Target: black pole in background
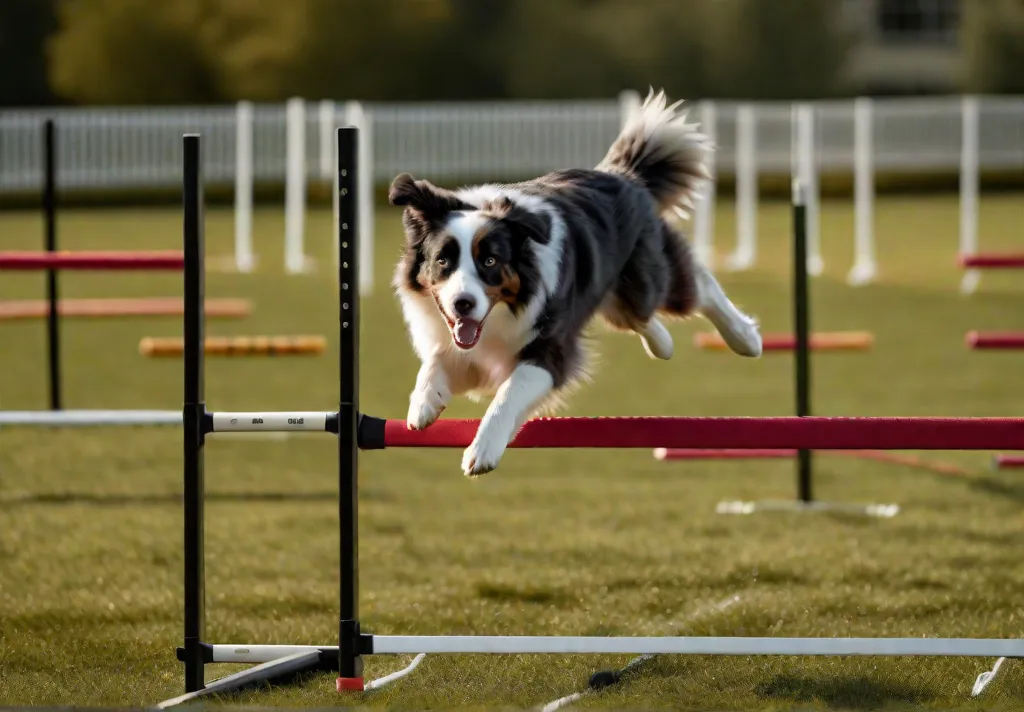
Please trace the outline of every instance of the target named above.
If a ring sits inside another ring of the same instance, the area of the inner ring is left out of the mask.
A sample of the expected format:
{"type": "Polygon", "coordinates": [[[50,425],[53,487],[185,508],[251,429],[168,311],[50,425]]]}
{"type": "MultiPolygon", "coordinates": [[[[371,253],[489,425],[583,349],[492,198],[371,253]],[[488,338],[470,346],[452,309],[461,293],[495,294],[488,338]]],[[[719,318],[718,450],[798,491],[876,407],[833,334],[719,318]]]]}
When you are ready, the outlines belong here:
{"type": "MultiPolygon", "coordinates": [[[[54,119],[47,119],[44,124],[43,141],[43,152],[44,160],[42,204],[45,234],[45,250],[50,253],[57,251],[56,218],[56,133],[54,119]]],[[[47,299],[48,307],[47,322],[50,410],[62,410],[58,300],[58,277],[56,268],[49,268],[47,272],[47,299]]]]}
{"type": "Polygon", "coordinates": [[[356,165],[358,157],[358,128],[340,126],[337,130],[337,164],[339,267],[339,364],[340,396],[338,422],[340,555],[339,688],[355,685],[355,689],[362,689],[362,659],[359,654],[360,627],[358,617],[358,452],[357,431],[359,411],[359,364],[358,209],[356,165]]]}
{"type": "MultiPolygon", "coordinates": [[[[795,342],[796,416],[810,416],[809,311],[807,261],[807,234],[806,187],[798,180],[793,181],[793,285],[795,342]]],[[[801,448],[798,452],[798,497],[804,503],[812,502],[812,452],[801,448]]]]}
{"type": "Polygon", "coordinates": [[[184,295],[184,389],[183,412],[184,454],[184,636],[185,692],[192,692],[203,688],[205,683],[203,651],[205,603],[204,566],[204,419],[206,407],[204,389],[204,273],[203,180],[201,158],[200,135],[188,134],[183,137],[183,219],[184,295]]]}

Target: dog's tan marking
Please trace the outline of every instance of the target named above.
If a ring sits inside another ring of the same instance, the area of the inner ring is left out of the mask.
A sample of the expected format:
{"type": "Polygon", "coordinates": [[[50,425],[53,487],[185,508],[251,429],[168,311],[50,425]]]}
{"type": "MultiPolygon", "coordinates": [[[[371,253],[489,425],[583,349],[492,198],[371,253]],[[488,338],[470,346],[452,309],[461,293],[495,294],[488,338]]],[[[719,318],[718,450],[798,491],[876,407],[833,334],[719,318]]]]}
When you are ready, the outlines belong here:
{"type": "MultiPolygon", "coordinates": [[[[501,267],[502,281],[499,285],[487,285],[484,290],[493,305],[498,302],[505,302],[511,305],[516,303],[521,284],[519,276],[507,263],[501,267]]],[[[474,261],[478,261],[481,241],[489,234],[489,225],[483,225],[474,235],[472,241],[472,254],[474,261]]]]}

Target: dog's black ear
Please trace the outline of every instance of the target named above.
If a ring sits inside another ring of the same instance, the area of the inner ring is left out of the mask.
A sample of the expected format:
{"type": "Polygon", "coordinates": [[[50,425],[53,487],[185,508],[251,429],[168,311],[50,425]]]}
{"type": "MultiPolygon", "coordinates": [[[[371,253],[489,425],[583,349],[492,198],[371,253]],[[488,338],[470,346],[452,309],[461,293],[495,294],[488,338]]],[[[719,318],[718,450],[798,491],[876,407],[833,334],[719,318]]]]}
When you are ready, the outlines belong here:
{"type": "Polygon", "coordinates": [[[492,213],[504,224],[509,227],[514,236],[522,241],[528,239],[540,244],[547,244],[550,240],[551,221],[548,216],[527,209],[513,202],[507,198],[503,197],[490,206],[492,213]]]}
{"type": "Polygon", "coordinates": [[[453,210],[465,209],[470,207],[464,203],[451,191],[436,186],[426,180],[418,180],[408,173],[402,173],[395,178],[390,188],[388,197],[390,204],[414,209],[423,215],[426,220],[433,221],[443,217],[453,210]]]}

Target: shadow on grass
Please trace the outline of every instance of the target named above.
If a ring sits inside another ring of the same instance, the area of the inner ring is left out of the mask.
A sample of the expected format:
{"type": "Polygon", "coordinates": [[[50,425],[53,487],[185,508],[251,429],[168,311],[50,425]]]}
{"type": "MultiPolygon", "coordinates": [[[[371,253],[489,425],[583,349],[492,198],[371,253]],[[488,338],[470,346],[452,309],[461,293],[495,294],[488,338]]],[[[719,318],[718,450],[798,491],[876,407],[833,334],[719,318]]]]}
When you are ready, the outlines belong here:
{"type": "Polygon", "coordinates": [[[791,675],[778,675],[756,687],[755,691],[758,696],[772,700],[804,703],[817,701],[832,707],[874,709],[893,703],[921,704],[930,700],[935,696],[928,691],[898,683],[885,683],[861,677],[850,678],[802,677],[791,675]]]}
{"type": "Polygon", "coordinates": [[[987,477],[971,481],[969,485],[971,489],[987,495],[991,495],[1012,501],[1016,503],[1024,503],[1024,480],[1009,481],[987,477]]]}

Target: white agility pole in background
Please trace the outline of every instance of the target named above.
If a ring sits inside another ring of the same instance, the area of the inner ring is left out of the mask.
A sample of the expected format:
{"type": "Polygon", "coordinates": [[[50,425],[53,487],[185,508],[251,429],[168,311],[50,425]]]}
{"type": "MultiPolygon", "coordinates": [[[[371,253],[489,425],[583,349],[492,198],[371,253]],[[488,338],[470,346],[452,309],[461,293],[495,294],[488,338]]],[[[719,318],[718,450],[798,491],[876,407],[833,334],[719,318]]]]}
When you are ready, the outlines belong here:
{"type": "Polygon", "coordinates": [[[639,113],[642,104],[642,100],[640,94],[633,90],[625,90],[619,93],[620,124],[620,128],[625,126],[630,119],[639,113]]]}
{"type": "Polygon", "coordinates": [[[286,174],[285,197],[285,271],[289,274],[301,274],[311,270],[314,262],[305,254],[304,247],[305,213],[306,209],[306,121],[305,101],[300,98],[293,98],[288,100],[286,107],[286,174]]]}
{"type": "Polygon", "coordinates": [[[874,240],[874,216],[873,117],[873,104],[870,98],[860,97],[854,101],[854,175],[855,235],[854,263],[847,277],[848,284],[856,286],[872,283],[877,277],[877,261],[874,240]]]}
{"type": "MultiPolygon", "coordinates": [[[[960,174],[960,220],[959,253],[963,255],[972,255],[978,252],[979,155],[979,104],[977,98],[972,96],[966,96],[962,98],[961,113],[962,118],[960,174]]],[[[967,294],[973,293],[977,289],[980,279],[980,271],[976,269],[967,269],[963,275],[960,288],[962,293],[967,294]]]]}
{"type": "Polygon", "coordinates": [[[819,184],[817,172],[815,118],[814,106],[808,104],[795,104],[793,110],[793,153],[795,157],[794,174],[805,187],[807,222],[807,270],[809,275],[817,276],[823,273],[823,263],[820,244],[820,207],[819,184]]]}
{"type": "Polygon", "coordinates": [[[736,122],[736,171],[735,175],[736,195],[736,246],[734,252],[727,258],[726,267],[736,272],[753,268],[757,258],[757,210],[758,188],[756,130],[756,110],[753,104],[745,104],[737,107],[736,122]]]}
{"type": "MultiPolygon", "coordinates": [[[[714,246],[714,216],[716,197],[716,171],[715,151],[710,151],[707,156],[707,169],[711,177],[703,182],[702,192],[695,206],[689,210],[693,220],[694,248],[697,259],[710,269],[714,268],[715,255],[714,246]]],[[[703,101],[700,105],[699,120],[700,130],[714,147],[717,140],[716,125],[717,121],[715,104],[711,101],[703,101]]]]}
{"type": "Polygon", "coordinates": [[[254,154],[253,137],[254,111],[252,102],[240,101],[236,108],[236,140],[234,208],[235,212],[235,234],[234,257],[235,269],[241,273],[250,273],[256,266],[256,257],[254,253],[252,233],[253,227],[254,154]]]}

